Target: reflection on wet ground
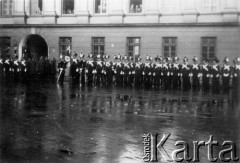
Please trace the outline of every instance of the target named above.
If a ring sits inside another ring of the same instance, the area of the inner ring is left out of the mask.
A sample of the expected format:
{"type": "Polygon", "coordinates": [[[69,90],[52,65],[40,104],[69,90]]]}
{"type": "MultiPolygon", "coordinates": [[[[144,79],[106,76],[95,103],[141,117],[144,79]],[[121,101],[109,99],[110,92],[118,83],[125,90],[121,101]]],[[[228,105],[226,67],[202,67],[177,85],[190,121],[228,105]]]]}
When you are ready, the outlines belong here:
{"type": "MultiPolygon", "coordinates": [[[[26,84],[0,84],[0,162],[54,162],[113,163],[129,163],[142,162],[143,150],[143,143],[142,135],[148,133],[170,133],[171,137],[164,147],[169,152],[177,148],[174,145],[177,140],[184,140],[190,143],[202,140],[207,141],[212,134],[220,143],[226,140],[231,140],[240,148],[239,126],[240,118],[239,96],[231,91],[229,94],[219,95],[203,94],[199,91],[194,92],[166,91],[150,89],[119,88],[113,87],[83,87],[66,83],[59,85],[51,81],[49,82],[37,82],[26,84]]],[[[207,148],[200,149],[200,158],[201,162],[207,162],[207,148]]],[[[213,154],[217,155],[221,149],[217,147],[213,154]]],[[[159,162],[167,162],[159,156],[159,162]]]]}

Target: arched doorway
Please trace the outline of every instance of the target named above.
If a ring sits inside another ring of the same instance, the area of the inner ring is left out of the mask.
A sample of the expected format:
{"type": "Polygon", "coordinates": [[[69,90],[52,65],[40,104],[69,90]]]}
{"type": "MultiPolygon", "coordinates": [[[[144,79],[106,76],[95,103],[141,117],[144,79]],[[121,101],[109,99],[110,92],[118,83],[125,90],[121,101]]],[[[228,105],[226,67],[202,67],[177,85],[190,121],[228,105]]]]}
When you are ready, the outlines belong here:
{"type": "Polygon", "coordinates": [[[35,34],[32,34],[25,36],[21,41],[19,45],[19,60],[21,60],[23,58],[27,59],[30,58],[39,59],[41,57],[48,57],[48,46],[45,40],[42,36],[35,34]]]}

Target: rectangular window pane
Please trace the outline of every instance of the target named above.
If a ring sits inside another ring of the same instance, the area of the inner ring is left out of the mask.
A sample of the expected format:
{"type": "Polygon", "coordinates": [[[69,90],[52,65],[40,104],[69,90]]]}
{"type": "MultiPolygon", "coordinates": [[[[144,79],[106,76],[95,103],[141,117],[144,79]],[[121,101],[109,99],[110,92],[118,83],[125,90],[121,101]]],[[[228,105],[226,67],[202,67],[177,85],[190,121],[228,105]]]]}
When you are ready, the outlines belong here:
{"type": "Polygon", "coordinates": [[[204,59],[208,59],[210,60],[216,57],[216,37],[206,37],[202,38],[202,58],[204,59]]]}
{"type": "Polygon", "coordinates": [[[173,50],[171,53],[171,57],[175,57],[176,55],[176,54],[173,50]]]}
{"type": "Polygon", "coordinates": [[[139,46],[135,46],[134,49],[134,55],[139,55],[139,46]]]}
{"type": "Polygon", "coordinates": [[[215,53],[215,47],[211,47],[213,46],[209,47],[209,52],[211,53],[215,53]]]}
{"type": "Polygon", "coordinates": [[[164,56],[165,58],[169,56],[169,53],[168,52],[164,52],[164,56]]]}
{"type": "Polygon", "coordinates": [[[65,0],[61,1],[63,2],[62,7],[63,5],[62,12],[64,14],[74,14],[74,0],[65,0]]]}
{"type": "Polygon", "coordinates": [[[13,4],[12,0],[3,0],[2,2],[0,0],[0,3],[2,3],[2,5],[3,15],[12,15],[13,13],[13,4]]]}
{"type": "Polygon", "coordinates": [[[129,51],[133,51],[133,46],[129,46],[129,51]]]}
{"type": "Polygon", "coordinates": [[[127,38],[127,53],[130,58],[130,56],[133,57],[133,60],[136,61],[136,57],[139,57],[140,55],[140,38],[136,37],[129,37],[131,38],[127,38]]]}
{"type": "Polygon", "coordinates": [[[219,0],[201,0],[202,11],[207,12],[214,12],[218,11],[219,0]]]}
{"type": "Polygon", "coordinates": [[[215,53],[209,53],[209,58],[211,59],[215,58],[215,53]]]}
{"type": "Polygon", "coordinates": [[[129,56],[133,57],[133,52],[129,52],[128,55],[129,56]]]}
{"type": "Polygon", "coordinates": [[[171,51],[174,52],[176,51],[176,47],[175,46],[171,46],[171,51]]]}
{"type": "Polygon", "coordinates": [[[135,44],[139,44],[140,40],[141,39],[137,38],[133,40],[136,40],[134,42],[135,44]]]}
{"type": "Polygon", "coordinates": [[[164,57],[169,57],[167,56],[174,57],[175,57],[177,53],[176,51],[177,49],[177,38],[175,37],[164,37],[163,40],[163,51],[164,57]]]}
{"type": "Polygon", "coordinates": [[[92,40],[92,50],[94,55],[101,54],[102,56],[105,52],[105,38],[103,37],[93,37],[92,40]]]}
{"type": "Polygon", "coordinates": [[[130,0],[130,4],[129,13],[141,13],[142,11],[142,0],[130,0]]]}
{"type": "Polygon", "coordinates": [[[59,51],[60,55],[63,54],[61,55],[66,55],[70,56],[72,52],[72,38],[70,37],[60,37],[59,40],[59,51]]]}
{"type": "Polygon", "coordinates": [[[164,46],[164,52],[169,52],[169,47],[168,46],[164,46]]]}
{"type": "Polygon", "coordinates": [[[102,13],[107,13],[107,0],[95,0],[95,13],[101,14],[102,13]]]}

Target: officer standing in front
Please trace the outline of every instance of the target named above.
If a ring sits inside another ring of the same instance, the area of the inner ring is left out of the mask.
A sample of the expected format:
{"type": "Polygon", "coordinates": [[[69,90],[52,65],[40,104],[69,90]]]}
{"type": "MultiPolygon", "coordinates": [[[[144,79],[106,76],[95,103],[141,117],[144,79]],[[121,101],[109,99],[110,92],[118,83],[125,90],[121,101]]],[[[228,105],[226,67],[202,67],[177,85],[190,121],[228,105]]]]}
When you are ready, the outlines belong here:
{"type": "Polygon", "coordinates": [[[57,80],[59,83],[63,83],[64,82],[65,72],[66,67],[67,63],[63,58],[62,54],[60,57],[60,60],[58,64],[59,73],[58,80],[57,80]]]}

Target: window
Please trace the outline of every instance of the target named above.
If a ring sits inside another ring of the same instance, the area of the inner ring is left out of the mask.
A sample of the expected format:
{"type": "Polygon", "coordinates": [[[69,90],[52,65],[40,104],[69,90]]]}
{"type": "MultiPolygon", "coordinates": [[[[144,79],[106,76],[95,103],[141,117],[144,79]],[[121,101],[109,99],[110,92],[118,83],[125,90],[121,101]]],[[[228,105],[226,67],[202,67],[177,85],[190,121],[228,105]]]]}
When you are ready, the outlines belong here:
{"type": "Polygon", "coordinates": [[[99,54],[104,55],[105,47],[105,38],[103,37],[93,37],[92,40],[92,52],[94,56],[98,55],[99,54]]]}
{"type": "Polygon", "coordinates": [[[218,0],[201,0],[202,4],[202,11],[205,12],[214,12],[218,11],[218,3],[219,5],[218,0]]]}
{"type": "Polygon", "coordinates": [[[59,51],[60,55],[66,55],[70,56],[71,55],[72,47],[72,38],[70,37],[60,37],[59,42],[59,51]]]}
{"type": "Polygon", "coordinates": [[[1,14],[1,15],[5,16],[9,15],[13,15],[13,0],[0,0],[1,14]]]}
{"type": "Polygon", "coordinates": [[[140,56],[140,39],[138,36],[137,38],[133,37],[129,37],[128,39],[127,37],[127,51],[128,57],[133,57],[134,61],[136,62],[137,60],[140,56]]]}
{"type": "Polygon", "coordinates": [[[163,40],[163,51],[164,57],[175,57],[176,55],[177,42],[177,38],[175,37],[164,37],[163,40]]]}
{"type": "Polygon", "coordinates": [[[202,41],[202,59],[207,59],[211,61],[212,60],[215,58],[216,58],[216,37],[203,37],[201,41],[202,41]]]}
{"type": "Polygon", "coordinates": [[[107,0],[95,0],[95,13],[100,14],[107,13],[107,0]]]}
{"type": "Polygon", "coordinates": [[[129,14],[130,13],[141,13],[142,11],[142,0],[130,0],[129,14]]]}
{"type": "Polygon", "coordinates": [[[178,13],[180,9],[180,4],[179,0],[164,0],[164,2],[163,7],[164,5],[163,12],[166,13],[178,13]]]}
{"type": "Polygon", "coordinates": [[[35,0],[34,3],[31,3],[31,15],[42,15],[42,10],[43,6],[42,8],[43,3],[42,0],[35,0]]]}
{"type": "Polygon", "coordinates": [[[63,2],[62,6],[63,6],[62,10],[62,14],[74,14],[74,0],[65,0],[61,1],[63,2]]]}
{"type": "Polygon", "coordinates": [[[9,53],[10,47],[10,37],[0,37],[0,58],[1,58],[5,59],[9,53]]]}

